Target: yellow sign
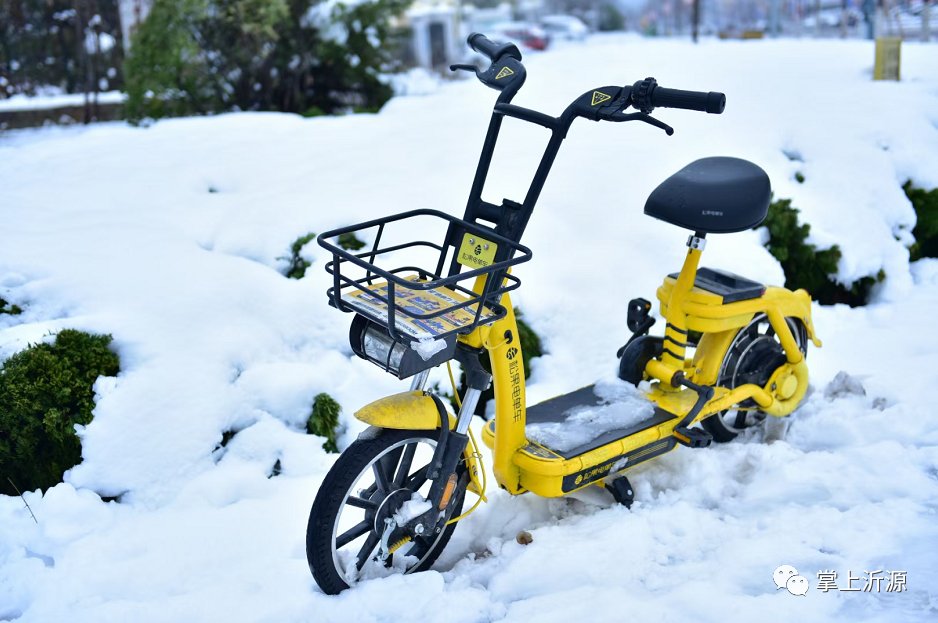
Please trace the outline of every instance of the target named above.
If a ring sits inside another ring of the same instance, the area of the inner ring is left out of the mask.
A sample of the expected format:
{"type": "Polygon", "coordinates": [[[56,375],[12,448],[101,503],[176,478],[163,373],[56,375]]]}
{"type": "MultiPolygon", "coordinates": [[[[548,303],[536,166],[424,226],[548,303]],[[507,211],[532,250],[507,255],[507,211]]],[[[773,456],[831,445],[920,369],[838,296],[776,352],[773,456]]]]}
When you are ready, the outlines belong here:
{"type": "Polygon", "coordinates": [[[875,40],[875,57],[873,77],[874,80],[900,80],[901,50],[901,38],[880,37],[875,40]]]}
{"type": "Polygon", "coordinates": [[[592,100],[591,105],[594,106],[607,101],[611,99],[613,96],[598,91],[594,91],[592,95],[592,100]]]}
{"type": "Polygon", "coordinates": [[[496,80],[504,78],[508,76],[514,75],[515,72],[507,66],[502,68],[496,76],[496,80]]]}
{"type": "Polygon", "coordinates": [[[465,266],[472,268],[483,268],[493,264],[498,245],[488,241],[474,234],[466,232],[464,235],[462,243],[458,251],[457,262],[465,266]]]}

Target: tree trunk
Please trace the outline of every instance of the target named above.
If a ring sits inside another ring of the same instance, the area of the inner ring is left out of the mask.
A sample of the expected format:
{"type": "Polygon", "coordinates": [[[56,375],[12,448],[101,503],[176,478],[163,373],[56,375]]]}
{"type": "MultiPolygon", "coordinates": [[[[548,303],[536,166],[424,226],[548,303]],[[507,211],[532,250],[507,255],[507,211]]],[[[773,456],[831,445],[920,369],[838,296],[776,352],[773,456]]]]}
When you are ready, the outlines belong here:
{"type": "Polygon", "coordinates": [[[699,30],[700,14],[700,0],[693,0],[693,12],[692,37],[693,43],[697,43],[698,39],[699,30]]]}
{"type": "Polygon", "coordinates": [[[921,21],[921,37],[922,41],[926,42],[930,41],[930,7],[932,3],[931,0],[925,0],[923,7],[921,21]]]}

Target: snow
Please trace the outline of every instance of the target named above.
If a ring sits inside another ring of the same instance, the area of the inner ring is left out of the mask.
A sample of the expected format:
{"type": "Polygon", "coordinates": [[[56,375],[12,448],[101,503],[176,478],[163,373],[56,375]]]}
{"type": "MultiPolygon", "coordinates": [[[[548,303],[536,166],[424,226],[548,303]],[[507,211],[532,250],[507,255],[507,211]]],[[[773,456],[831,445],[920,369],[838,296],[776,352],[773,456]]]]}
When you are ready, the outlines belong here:
{"type": "Polygon", "coordinates": [[[398,526],[404,525],[427,511],[432,507],[431,503],[423,498],[420,494],[415,492],[409,500],[403,504],[399,510],[393,514],[393,518],[398,526]]]}
{"type": "Polygon", "coordinates": [[[429,361],[435,355],[446,348],[446,341],[442,339],[435,339],[431,336],[426,336],[419,339],[420,340],[410,342],[411,348],[425,361],[429,361]]]}
{"type": "Polygon", "coordinates": [[[525,430],[528,438],[548,448],[562,452],[572,450],[589,442],[603,433],[628,428],[654,415],[654,407],[644,396],[649,387],[637,387],[613,377],[604,379],[596,384],[593,391],[602,401],[600,406],[580,407],[573,408],[563,414],[565,420],[558,422],[527,423],[525,430]]]}
{"type": "MultiPolygon", "coordinates": [[[[526,60],[528,82],[514,102],[556,114],[579,92],[654,75],[665,86],[727,92],[724,116],[662,110],[655,115],[677,128],[673,138],[647,126],[575,123],[524,237],[535,258],[514,271],[523,283],[513,300],[542,337],[548,354],[534,361],[527,397],[532,404],[609,376],[625,338],[625,303],[635,295],[651,299],[664,273],[679,269],[686,232],[642,216],[643,198],[668,175],[699,156],[732,155],[753,160],[769,172],[777,196],[792,198],[818,244],[840,244],[844,281],[885,269],[887,277],[872,306],[815,308],[815,325],[825,347],[808,352],[814,389],[796,415],[763,438],[758,431],[716,448],[677,451],[629,471],[637,502],[627,511],[596,487],[567,500],[512,496],[490,486],[487,503],[461,524],[432,572],[367,580],[334,599],[319,592],[308,571],[303,540],[310,503],[333,460],[303,428],[313,396],[325,390],[342,404],[343,448],[365,427],[350,414],[370,401],[408,387],[352,354],[347,343],[348,317],[327,306],[326,255],[314,244],[303,251],[314,263],[302,280],[287,280],[277,271],[296,237],[422,206],[461,213],[495,93],[472,80],[443,84],[425,96],[395,98],[379,114],[313,119],[262,113],[162,121],[144,129],[115,124],[7,132],[0,141],[0,296],[26,310],[20,317],[0,316],[0,356],[4,357],[65,327],[112,333],[123,364],[120,376],[97,382],[95,420],[83,430],[83,461],[54,489],[0,499],[0,618],[24,623],[70,621],[516,621],[727,620],[870,621],[933,621],[938,613],[938,415],[935,410],[933,310],[938,303],[938,259],[910,263],[900,238],[915,222],[900,186],[908,177],[927,189],[938,186],[938,56],[934,45],[904,43],[902,83],[871,82],[872,44],[855,41],[684,41],[597,36],[526,60]],[[839,582],[877,569],[907,571],[907,592],[819,592],[816,572],[837,570],[839,582]],[[794,566],[812,585],[803,599],[776,588],[771,575],[782,564],[794,566]],[[827,389],[841,370],[864,392],[827,389]],[[228,430],[241,431],[223,448],[216,448],[228,430]],[[521,529],[534,536],[527,546],[514,540],[521,529]]],[[[542,129],[506,122],[485,199],[520,198],[546,137],[542,129]]],[[[784,276],[755,231],[710,238],[703,263],[775,284],[784,276]]],[[[445,371],[435,370],[430,380],[446,386],[445,371]]]]}
{"type": "MultiPolygon", "coordinates": [[[[0,112],[10,112],[24,110],[36,110],[49,109],[70,106],[84,106],[85,94],[80,93],[76,94],[55,93],[35,96],[29,96],[17,94],[5,99],[0,99],[0,112]]],[[[97,93],[97,102],[105,104],[122,103],[127,97],[119,91],[106,91],[97,93]]]]}

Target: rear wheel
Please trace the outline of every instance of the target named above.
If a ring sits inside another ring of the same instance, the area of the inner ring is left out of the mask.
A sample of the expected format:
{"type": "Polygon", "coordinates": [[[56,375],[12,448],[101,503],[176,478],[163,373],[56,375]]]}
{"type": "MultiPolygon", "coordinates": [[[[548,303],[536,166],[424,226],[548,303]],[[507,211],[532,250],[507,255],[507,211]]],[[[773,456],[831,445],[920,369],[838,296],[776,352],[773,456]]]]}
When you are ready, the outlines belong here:
{"type": "MultiPolygon", "coordinates": [[[[786,362],[784,351],[765,314],[759,314],[746,326],[737,333],[730,345],[721,365],[716,385],[731,389],[749,383],[762,387],[767,383],[775,370],[786,362]]],[[[717,442],[727,442],[733,440],[744,430],[764,423],[767,414],[758,410],[755,401],[747,400],[736,408],[721,411],[701,421],[703,428],[709,432],[717,442]]],[[[787,316],[786,321],[801,352],[806,355],[808,338],[805,326],[801,320],[787,316]]]]}
{"type": "MultiPolygon", "coordinates": [[[[357,440],[342,453],[322,483],[311,509],[307,530],[306,549],[310,569],[318,585],[326,594],[337,594],[358,580],[398,573],[410,573],[427,569],[433,564],[452,535],[455,523],[438,532],[430,525],[420,537],[415,535],[383,560],[379,558],[381,537],[386,526],[384,519],[393,517],[407,503],[424,504],[431,485],[427,475],[440,432],[380,429],[375,436],[357,440]]],[[[462,464],[458,470],[459,486],[446,512],[446,517],[458,516],[461,511],[468,477],[462,464]]],[[[389,545],[400,542],[405,535],[396,532],[388,541],[389,545]]]]}

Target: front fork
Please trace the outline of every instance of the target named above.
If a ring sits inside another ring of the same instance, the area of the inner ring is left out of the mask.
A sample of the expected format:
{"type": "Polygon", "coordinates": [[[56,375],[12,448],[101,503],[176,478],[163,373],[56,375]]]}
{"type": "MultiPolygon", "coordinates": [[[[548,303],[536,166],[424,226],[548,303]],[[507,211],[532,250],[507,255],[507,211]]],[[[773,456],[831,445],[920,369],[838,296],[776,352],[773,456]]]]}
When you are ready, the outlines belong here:
{"type": "MultiPolygon", "coordinates": [[[[440,438],[429,466],[427,477],[432,484],[427,499],[431,506],[429,510],[401,526],[409,534],[421,534],[427,525],[435,525],[435,533],[441,532],[449,518],[446,510],[457,491],[459,484],[457,470],[459,463],[466,457],[465,452],[469,442],[468,430],[482,391],[487,387],[492,377],[482,368],[477,354],[464,347],[457,348],[456,359],[460,362],[467,377],[468,388],[465,394],[453,429],[444,423],[449,421],[449,416],[440,398],[434,394],[430,394],[440,415],[440,438]]],[[[411,391],[423,391],[430,370],[426,370],[415,376],[411,384],[411,391]]],[[[391,533],[397,526],[389,525],[384,532],[391,533]]],[[[387,543],[382,540],[382,552],[386,553],[387,543]]],[[[467,469],[472,469],[472,465],[467,465],[467,469]]]]}

